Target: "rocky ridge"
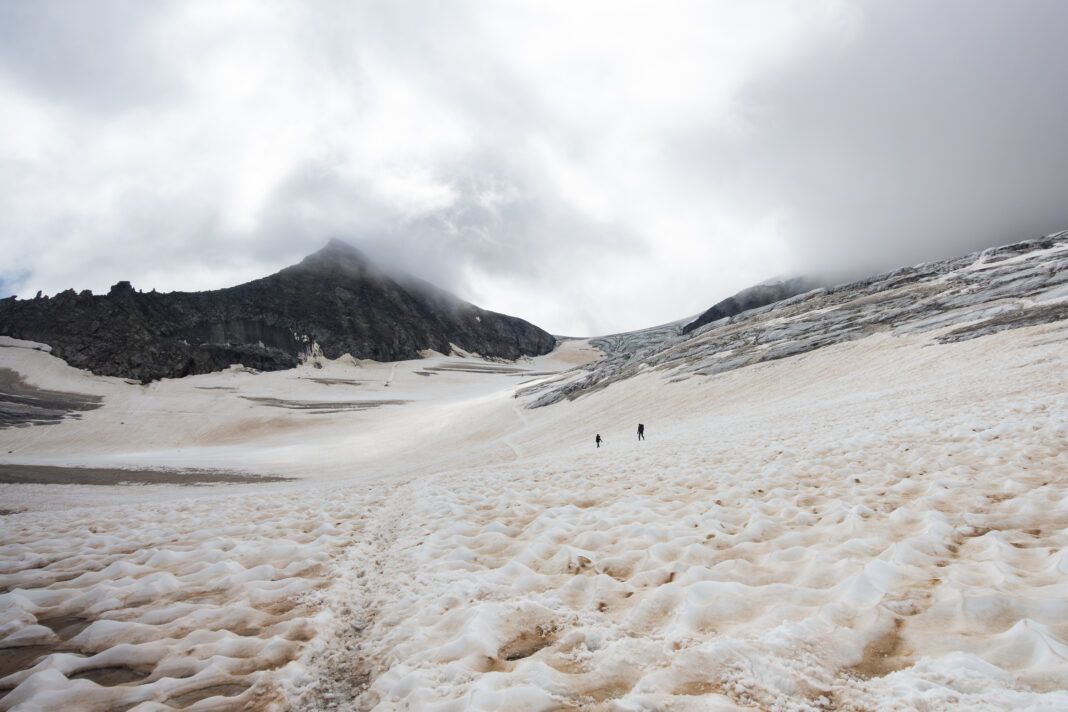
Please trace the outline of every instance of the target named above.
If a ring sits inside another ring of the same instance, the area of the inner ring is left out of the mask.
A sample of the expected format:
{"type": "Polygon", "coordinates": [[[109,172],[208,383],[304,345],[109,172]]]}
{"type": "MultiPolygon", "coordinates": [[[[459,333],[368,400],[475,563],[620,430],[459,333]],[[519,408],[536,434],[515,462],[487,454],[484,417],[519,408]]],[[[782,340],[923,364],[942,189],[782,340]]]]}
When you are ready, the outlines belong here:
{"type": "Polygon", "coordinates": [[[705,324],[771,304],[820,287],[816,281],[806,277],[798,277],[787,280],[767,282],[747,288],[719,302],[698,316],[691,317],[644,329],[601,336],[591,339],[589,343],[611,357],[638,351],[662,342],[671,337],[687,334],[705,324]]]}
{"type": "Polygon", "coordinates": [[[659,339],[627,339],[615,334],[608,344],[640,344],[637,348],[608,350],[605,358],[519,392],[538,397],[527,407],[538,407],[581,396],[652,368],[670,380],[712,374],[787,357],[882,332],[895,334],[932,333],[935,343],[950,343],[1006,330],[1068,319],[1068,230],[1042,238],[990,249],[958,258],[903,268],[847,284],[808,291],[704,324],[688,333],[663,330],[659,339]]]}
{"type": "Polygon", "coordinates": [[[395,278],[376,269],[357,249],[333,239],[326,247],[278,273],[234,287],[204,292],[141,293],[128,282],[118,282],[106,296],[68,290],[49,298],[0,300],[0,334],[50,345],[53,353],[73,366],[100,374],[146,381],[222,370],[236,363],[259,370],[286,370],[314,353],[333,359],[348,354],[356,358],[390,361],[418,358],[425,349],[448,353],[455,347],[488,358],[512,359],[549,352],[555,345],[555,338],[527,321],[477,308],[424,281],[405,276],[395,278]]]}
{"type": "Polygon", "coordinates": [[[682,332],[687,334],[707,324],[748,311],[768,305],[824,286],[804,276],[791,279],[760,284],[743,290],[717,303],[694,320],[682,327],[682,332]]]}

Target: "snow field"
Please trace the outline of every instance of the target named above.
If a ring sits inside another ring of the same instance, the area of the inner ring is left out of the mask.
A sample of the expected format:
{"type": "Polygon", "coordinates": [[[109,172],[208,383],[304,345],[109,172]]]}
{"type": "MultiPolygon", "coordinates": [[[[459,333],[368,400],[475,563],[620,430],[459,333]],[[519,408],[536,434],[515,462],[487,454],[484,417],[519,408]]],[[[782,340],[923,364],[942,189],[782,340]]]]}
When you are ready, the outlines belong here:
{"type": "MultiPolygon", "coordinates": [[[[166,379],[142,386],[82,372],[19,341],[0,337],[0,360],[35,385],[105,397],[106,406],[55,426],[0,429],[0,451],[15,463],[60,466],[223,470],[253,474],[348,480],[363,475],[374,480],[421,471],[434,472],[470,464],[513,460],[516,454],[499,441],[522,422],[511,397],[517,385],[548,369],[557,370],[593,357],[593,351],[579,352],[582,342],[566,345],[551,355],[513,365],[429,353],[426,359],[393,364],[340,359],[281,372],[255,373],[236,367],[227,371],[182,379],[166,379]]],[[[66,505],[65,495],[52,488],[47,497],[32,497],[34,508],[66,505]]],[[[84,504],[82,491],[73,504],[84,504]]]]}
{"type": "MultiPolygon", "coordinates": [[[[513,395],[526,376],[467,368],[467,360],[438,358],[394,366],[337,363],[280,374],[222,373],[142,389],[65,373],[63,386],[75,392],[105,391],[106,407],[47,430],[45,442],[30,429],[0,430],[0,443],[25,461],[219,467],[304,476],[305,481],[204,488],[2,486],[7,507],[21,511],[0,518],[0,659],[11,668],[0,681],[0,710],[100,709],[159,710],[821,710],[1068,710],[1068,484],[1068,383],[1063,330],[1053,324],[936,346],[929,335],[877,336],[709,377],[652,370],[574,401],[528,411],[513,395]],[[244,396],[285,401],[405,400],[404,404],[321,414],[247,401],[244,396]],[[128,415],[147,405],[157,424],[127,430],[128,415]],[[648,441],[636,442],[636,423],[645,422],[648,441]]],[[[23,368],[49,386],[56,363],[28,353],[23,368]]],[[[560,369],[559,356],[528,365],[532,371],[560,369]]]]}
{"type": "Polygon", "coordinates": [[[17,514],[4,517],[0,551],[0,690],[0,709],[159,710],[228,708],[280,709],[281,683],[306,642],[316,634],[316,592],[326,585],[331,552],[345,546],[355,514],[345,505],[326,509],[320,491],[313,501],[302,501],[298,493],[252,493],[209,499],[186,499],[138,507],[121,506],[48,513],[46,517],[17,514]]]}
{"type": "MultiPolygon", "coordinates": [[[[551,427],[566,433],[572,423],[606,420],[617,432],[599,452],[589,443],[560,457],[421,478],[397,491],[405,509],[391,521],[386,567],[364,567],[365,551],[339,570],[356,570],[330,592],[344,601],[330,631],[314,642],[318,681],[300,691],[305,709],[485,709],[1068,710],[1068,603],[1068,493],[1063,476],[1068,460],[1068,412],[1059,353],[1041,332],[1025,343],[1018,334],[953,346],[954,358],[891,338],[870,339],[797,360],[668,386],[657,375],[610,387],[600,396],[560,405],[551,427]],[[649,442],[622,442],[634,408],[675,413],[672,428],[650,417],[649,442]]],[[[549,416],[533,410],[530,428],[515,437],[521,451],[530,452],[549,416]]]]}

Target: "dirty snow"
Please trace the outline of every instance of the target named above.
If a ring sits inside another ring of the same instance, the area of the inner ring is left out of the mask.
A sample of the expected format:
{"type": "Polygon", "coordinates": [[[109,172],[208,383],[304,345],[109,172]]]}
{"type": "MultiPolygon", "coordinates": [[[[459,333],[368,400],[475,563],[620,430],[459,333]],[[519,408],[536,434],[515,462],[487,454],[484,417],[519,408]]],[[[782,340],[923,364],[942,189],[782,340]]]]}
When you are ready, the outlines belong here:
{"type": "Polygon", "coordinates": [[[103,398],[103,405],[52,424],[0,429],[3,462],[31,465],[207,470],[286,476],[294,480],[205,486],[0,484],[0,710],[542,710],[1068,710],[1068,360],[1062,322],[942,345],[929,334],[879,334],[773,362],[679,381],[644,372],[584,397],[528,411],[519,390],[598,354],[584,341],[569,341],[551,356],[506,365],[442,355],[388,365],[342,359],[264,375],[241,369],[143,386],[81,373],[23,342],[3,341],[0,363],[37,387],[103,398]]]}

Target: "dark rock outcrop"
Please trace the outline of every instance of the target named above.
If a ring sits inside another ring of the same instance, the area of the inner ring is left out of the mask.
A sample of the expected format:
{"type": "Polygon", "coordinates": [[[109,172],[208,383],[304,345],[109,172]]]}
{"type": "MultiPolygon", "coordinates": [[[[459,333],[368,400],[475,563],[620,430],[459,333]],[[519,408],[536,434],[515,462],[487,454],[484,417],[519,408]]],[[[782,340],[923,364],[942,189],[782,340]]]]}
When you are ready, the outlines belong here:
{"type": "Polygon", "coordinates": [[[788,280],[761,284],[743,290],[715,304],[696,319],[682,328],[682,333],[688,333],[706,324],[764,306],[819,288],[822,285],[803,277],[799,277],[788,280]]]}
{"type": "Polygon", "coordinates": [[[126,281],[114,285],[106,297],[68,290],[49,298],[0,300],[0,334],[50,344],[53,353],[70,364],[100,374],[147,381],[220,370],[237,363],[260,370],[279,370],[293,367],[317,344],[328,359],[344,355],[384,361],[415,359],[426,349],[449,353],[453,346],[485,357],[509,359],[546,353],[555,346],[555,337],[525,321],[477,308],[426,282],[409,277],[393,278],[374,268],[359,251],[344,242],[333,240],[324,249],[273,275],[238,286],[206,292],[139,293],[126,281]]]}

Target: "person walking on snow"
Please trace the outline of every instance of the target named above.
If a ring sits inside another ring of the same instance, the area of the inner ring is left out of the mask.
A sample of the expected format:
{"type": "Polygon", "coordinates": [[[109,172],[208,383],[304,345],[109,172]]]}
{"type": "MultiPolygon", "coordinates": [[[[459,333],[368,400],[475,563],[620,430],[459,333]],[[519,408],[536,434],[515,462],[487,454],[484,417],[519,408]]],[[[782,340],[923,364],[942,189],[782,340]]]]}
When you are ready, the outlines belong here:
{"type": "Polygon", "coordinates": [[[598,449],[601,445],[602,439],[601,437],[598,433],[595,438],[595,442],[598,449]]]}
{"type": "Polygon", "coordinates": [[[638,438],[638,440],[644,440],[644,425],[642,424],[638,424],[637,434],[638,438]]]}

